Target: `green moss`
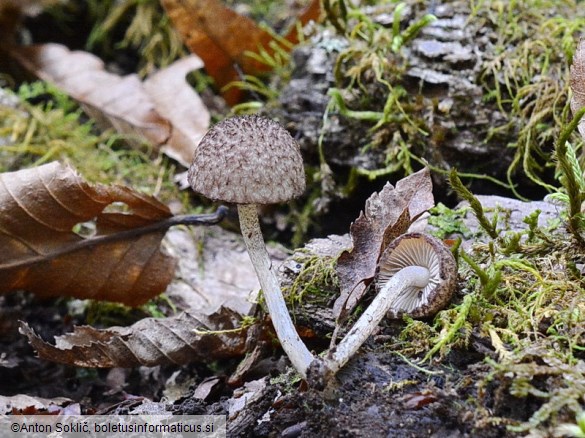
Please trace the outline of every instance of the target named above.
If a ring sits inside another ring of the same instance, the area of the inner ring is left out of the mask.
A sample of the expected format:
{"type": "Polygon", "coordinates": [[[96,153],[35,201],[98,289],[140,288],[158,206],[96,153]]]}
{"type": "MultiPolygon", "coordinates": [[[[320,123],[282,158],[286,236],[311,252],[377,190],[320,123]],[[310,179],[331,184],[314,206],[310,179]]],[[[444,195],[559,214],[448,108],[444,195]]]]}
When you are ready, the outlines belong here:
{"type": "MultiPolygon", "coordinates": [[[[462,186],[455,173],[450,179],[457,193],[469,201],[483,231],[470,250],[458,250],[460,284],[461,290],[450,307],[438,313],[431,323],[408,319],[396,347],[399,353],[420,358],[419,363],[431,361],[448,363],[452,354],[464,354],[469,347],[472,333],[476,342],[491,346],[493,353],[485,357],[490,371],[475,375],[479,382],[478,410],[490,424],[506,424],[512,432],[544,431],[550,436],[560,423],[570,421],[583,410],[585,397],[585,369],[583,341],[585,337],[585,285],[582,274],[585,256],[576,233],[583,231],[579,222],[571,223],[571,215],[579,217],[583,193],[582,181],[583,169],[571,145],[565,142],[576,125],[576,119],[558,128],[560,133],[555,152],[560,159],[558,176],[563,186],[555,191],[557,199],[564,201],[568,212],[559,212],[566,222],[564,227],[558,222],[544,226],[537,224],[540,212],[536,211],[524,219],[528,229],[520,231],[508,231],[507,212],[503,210],[489,218],[473,194],[462,186]],[[510,396],[525,400],[532,407],[526,418],[516,418],[509,412],[510,396]]],[[[438,223],[457,223],[452,211],[439,206],[432,213],[444,215],[438,223]]]]}
{"type": "Polygon", "coordinates": [[[479,393],[490,394],[493,382],[500,391],[514,397],[531,399],[538,407],[525,422],[507,418],[505,408],[500,412],[495,407],[492,416],[512,425],[512,430],[519,431],[554,428],[560,421],[565,421],[580,411],[585,390],[585,364],[582,358],[585,329],[585,293],[580,273],[576,274],[569,266],[582,263],[583,255],[574,250],[569,236],[561,231],[544,233],[534,225],[529,230],[518,233],[502,232],[495,238],[483,244],[475,244],[473,253],[460,253],[459,275],[464,279],[465,297],[437,315],[432,324],[410,321],[400,337],[406,341],[401,351],[423,355],[423,362],[431,359],[443,361],[455,350],[461,352],[469,348],[469,338],[471,334],[493,348],[495,357],[487,361],[492,370],[487,374],[479,377],[482,387],[479,393]],[[517,243],[510,246],[510,240],[517,243]]]}
{"type": "Polygon", "coordinates": [[[585,411],[581,411],[580,413],[576,415],[575,424],[566,423],[561,425],[558,429],[558,432],[564,436],[567,436],[575,438],[585,438],[585,411]]]}
{"type": "Polygon", "coordinates": [[[520,170],[536,184],[553,191],[554,187],[543,179],[546,170],[555,164],[551,161],[552,144],[559,134],[560,121],[566,118],[568,111],[568,85],[569,67],[575,45],[575,35],[585,27],[584,7],[575,1],[514,0],[509,2],[478,2],[473,18],[488,27],[495,29],[498,37],[491,57],[487,57],[483,65],[481,80],[486,92],[486,100],[495,102],[508,121],[502,125],[493,127],[490,136],[506,132],[516,140],[508,145],[516,150],[514,159],[508,170],[508,179],[511,186],[515,174],[520,170]]]}
{"type": "Polygon", "coordinates": [[[129,307],[119,303],[103,301],[86,300],[85,313],[85,319],[87,324],[94,327],[128,326],[146,317],[164,317],[174,313],[174,310],[165,312],[164,309],[175,309],[173,304],[163,295],[162,295],[151,300],[142,306],[135,308],[129,307]]]}
{"type": "Polygon", "coordinates": [[[138,62],[140,75],[146,75],[152,72],[157,68],[166,66],[187,53],[179,36],[175,31],[169,18],[164,12],[159,0],[124,0],[120,1],[110,0],[89,0],[87,4],[89,9],[90,17],[95,24],[87,42],[88,49],[94,49],[99,48],[105,54],[111,54],[120,49],[130,49],[139,55],[138,62]],[[119,34],[123,36],[118,39],[119,34]]]}
{"type": "Polygon", "coordinates": [[[290,286],[283,287],[283,292],[286,297],[288,302],[295,308],[303,302],[307,302],[315,304],[326,305],[331,298],[339,290],[339,282],[336,271],[337,258],[333,257],[320,257],[301,250],[295,253],[293,260],[301,267],[293,282],[290,286]]]}
{"type": "Polygon", "coordinates": [[[469,348],[470,336],[474,334],[475,340],[491,346],[495,354],[486,359],[490,369],[487,374],[478,373],[479,393],[483,395],[477,402],[480,407],[491,402],[490,420],[510,425],[512,431],[554,430],[560,422],[568,421],[582,410],[585,393],[585,363],[583,359],[583,340],[585,336],[585,293],[580,273],[578,277],[569,269],[561,267],[570,265],[570,260],[582,260],[583,256],[569,251],[561,235],[557,235],[545,254],[524,253],[521,245],[514,254],[504,255],[499,242],[494,242],[493,253],[485,250],[488,245],[478,246],[476,252],[463,258],[466,262],[461,264],[460,273],[466,293],[463,299],[438,314],[431,323],[409,319],[395,347],[400,353],[411,357],[422,356],[420,363],[430,360],[448,362],[451,353],[456,350],[462,355],[469,348]],[[535,408],[526,420],[508,417],[509,396],[531,400],[535,408]]]}
{"type": "Polygon", "coordinates": [[[23,168],[37,166],[55,160],[68,162],[81,173],[86,180],[97,183],[126,185],[145,193],[157,196],[163,201],[182,200],[184,206],[188,206],[188,194],[180,192],[173,181],[175,165],[159,153],[154,153],[146,143],[141,150],[131,149],[124,142],[122,137],[110,131],[99,132],[86,118],[76,103],[54,87],[41,81],[21,86],[18,95],[23,99],[19,109],[0,105],[0,138],[7,138],[7,144],[0,149],[0,172],[14,171],[23,168]]]}
{"type": "Polygon", "coordinates": [[[298,386],[302,380],[301,376],[291,367],[289,367],[286,372],[279,375],[270,379],[271,385],[276,385],[280,386],[285,394],[298,392],[298,386]]]}
{"type": "Polygon", "coordinates": [[[429,210],[430,216],[428,220],[429,225],[436,227],[432,234],[439,238],[443,239],[455,235],[459,235],[467,239],[473,236],[468,227],[464,224],[463,220],[468,209],[466,208],[454,209],[450,209],[440,202],[436,206],[429,210]]]}
{"type": "Polygon", "coordinates": [[[334,71],[337,87],[329,89],[330,100],[324,116],[324,130],[330,113],[370,123],[371,141],[365,148],[384,148],[386,155],[386,168],[377,170],[357,169],[363,174],[373,179],[404,169],[408,173],[412,172],[410,161],[414,150],[423,145],[429,132],[421,117],[423,109],[419,100],[405,90],[401,83],[402,76],[407,66],[407,60],[400,49],[405,46],[427,25],[436,19],[430,14],[422,15],[407,28],[401,29],[401,19],[406,3],[384,6],[393,16],[393,26],[389,28],[377,22],[357,8],[342,0],[335,2],[325,2],[324,6],[328,21],[346,38],[347,46],[339,52],[334,71]]]}

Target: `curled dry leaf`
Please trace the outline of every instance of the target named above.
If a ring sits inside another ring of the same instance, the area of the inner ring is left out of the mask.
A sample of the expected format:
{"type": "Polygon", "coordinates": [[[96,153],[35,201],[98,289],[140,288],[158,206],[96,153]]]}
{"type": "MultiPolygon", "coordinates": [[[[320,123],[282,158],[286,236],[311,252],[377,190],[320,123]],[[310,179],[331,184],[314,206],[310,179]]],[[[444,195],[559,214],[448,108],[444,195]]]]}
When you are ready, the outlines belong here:
{"type": "MultiPolygon", "coordinates": [[[[582,38],[579,42],[573,58],[573,62],[570,69],[570,84],[573,95],[570,103],[572,112],[575,113],[585,105],[585,39],[582,38]]],[[[581,135],[585,140],[585,118],[581,118],[578,128],[581,135]]]]}
{"type": "Polygon", "coordinates": [[[154,103],[156,110],[171,123],[171,133],[162,148],[164,153],[187,167],[190,163],[196,146],[208,129],[210,124],[210,114],[196,92],[186,83],[185,78],[192,71],[203,67],[203,62],[197,56],[193,55],[176,61],[168,67],[159,71],[144,81],[144,88],[154,103]]]}
{"type": "Polygon", "coordinates": [[[165,234],[164,230],[95,245],[88,245],[92,238],[98,238],[152,224],[171,216],[170,209],[155,199],[120,186],[89,185],[70,167],[56,161],[39,167],[0,174],[0,293],[24,289],[43,297],[67,296],[115,301],[131,305],[139,305],[164,291],[174,274],[175,261],[160,250],[160,243],[165,234]],[[95,219],[95,235],[85,239],[73,231],[75,226],[95,219]],[[131,211],[127,213],[110,212],[105,208],[115,203],[122,203],[131,211]]]}
{"type": "Polygon", "coordinates": [[[21,321],[20,332],[27,337],[31,345],[43,359],[75,366],[104,368],[117,367],[153,366],[167,364],[184,364],[192,362],[206,362],[242,356],[245,352],[247,330],[230,330],[239,327],[240,315],[230,310],[222,308],[208,314],[182,313],[175,317],[161,319],[153,318],[146,318],[128,327],[112,327],[101,330],[87,326],[75,327],[74,332],[55,338],[55,346],[45,342],[25,323],[21,321]]]}
{"type": "Polygon", "coordinates": [[[429,170],[425,168],[399,181],[395,188],[389,183],[378,193],[374,193],[366,202],[365,209],[351,226],[350,231],[353,246],[351,250],[344,251],[338,259],[337,272],[340,282],[340,295],[334,305],[334,316],[339,319],[343,319],[352,310],[362,297],[375,274],[377,263],[386,246],[395,238],[407,231],[411,223],[430,208],[434,206],[434,199],[432,193],[432,183],[429,170]]]}
{"type": "Polygon", "coordinates": [[[37,77],[54,84],[80,103],[86,113],[96,120],[103,127],[114,127],[118,132],[128,135],[130,143],[140,144],[144,140],[162,149],[164,153],[187,167],[199,140],[205,133],[209,126],[210,116],[202,101],[186,81],[186,74],[203,66],[202,60],[194,55],[180,60],[155,74],[143,83],[136,75],[119,76],[105,71],[103,61],[88,52],[70,50],[64,46],[57,44],[45,44],[31,46],[13,47],[10,51],[10,55],[37,77]]]}

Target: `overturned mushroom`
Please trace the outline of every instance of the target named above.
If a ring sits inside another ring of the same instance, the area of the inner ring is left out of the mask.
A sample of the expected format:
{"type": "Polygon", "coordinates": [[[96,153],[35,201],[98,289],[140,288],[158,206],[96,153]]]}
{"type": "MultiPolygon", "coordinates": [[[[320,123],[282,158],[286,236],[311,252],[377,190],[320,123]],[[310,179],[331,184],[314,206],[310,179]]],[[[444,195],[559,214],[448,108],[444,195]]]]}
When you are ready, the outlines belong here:
{"type": "Polygon", "coordinates": [[[395,297],[388,310],[388,317],[399,318],[405,313],[416,318],[432,316],[447,305],[451,298],[454,291],[457,273],[455,260],[451,252],[438,238],[422,233],[411,233],[403,235],[396,239],[386,248],[379,261],[376,282],[378,293],[382,292],[387,287],[389,280],[405,267],[412,266],[423,266],[429,270],[429,280],[427,285],[422,289],[414,287],[407,289],[395,297]]]}
{"type": "Polygon", "coordinates": [[[284,350],[299,373],[305,378],[307,368],[314,358],[298,335],[289,314],[277,279],[273,271],[263,238],[258,219],[257,205],[285,202],[301,195],[306,187],[303,163],[298,145],[287,131],[277,122],[258,116],[236,116],[218,123],[203,137],[196,150],[188,174],[189,183],[194,190],[211,199],[237,204],[241,230],[249,255],[258,277],[275,330],[284,350]]]}
{"type": "Polygon", "coordinates": [[[336,373],[353,356],[386,314],[396,318],[405,313],[415,317],[429,316],[441,310],[449,301],[455,289],[457,270],[454,258],[450,250],[439,240],[423,233],[412,233],[400,236],[387,247],[379,261],[377,279],[378,294],[341,342],[328,354],[323,367],[316,372],[332,375],[336,373]]]}

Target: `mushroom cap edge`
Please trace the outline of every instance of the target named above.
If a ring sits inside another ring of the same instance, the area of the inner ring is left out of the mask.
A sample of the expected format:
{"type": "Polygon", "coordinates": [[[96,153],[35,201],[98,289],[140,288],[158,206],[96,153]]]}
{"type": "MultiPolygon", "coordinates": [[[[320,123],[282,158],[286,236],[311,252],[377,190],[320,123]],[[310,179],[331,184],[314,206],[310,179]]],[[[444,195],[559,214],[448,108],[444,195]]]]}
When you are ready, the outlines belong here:
{"type": "Polygon", "coordinates": [[[408,292],[410,296],[397,302],[398,306],[391,309],[386,315],[391,318],[399,318],[405,314],[418,318],[432,316],[447,305],[456,289],[457,273],[456,261],[452,253],[439,239],[424,233],[407,233],[396,238],[387,246],[379,260],[378,267],[376,271],[376,289],[381,289],[387,280],[396,272],[405,266],[420,265],[428,268],[431,275],[429,285],[421,290],[414,288],[408,292]],[[416,302],[406,303],[416,297],[416,302]]]}

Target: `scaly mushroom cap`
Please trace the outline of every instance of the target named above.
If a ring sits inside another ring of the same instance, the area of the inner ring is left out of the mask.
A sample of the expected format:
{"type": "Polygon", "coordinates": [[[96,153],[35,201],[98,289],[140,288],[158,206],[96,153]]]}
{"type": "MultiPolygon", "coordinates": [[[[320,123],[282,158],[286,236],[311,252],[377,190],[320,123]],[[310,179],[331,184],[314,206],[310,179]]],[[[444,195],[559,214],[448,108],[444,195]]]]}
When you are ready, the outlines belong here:
{"type": "Polygon", "coordinates": [[[422,317],[431,316],[446,306],[450,300],[455,289],[457,275],[456,262],[450,250],[438,239],[422,233],[411,233],[400,236],[388,245],[381,257],[378,265],[377,282],[378,291],[398,271],[407,266],[420,266],[425,267],[429,270],[430,278],[428,285],[424,288],[410,288],[396,298],[392,307],[388,313],[389,317],[396,318],[405,313],[415,317],[422,317]]]}
{"type": "Polygon", "coordinates": [[[222,121],[209,130],[198,145],[188,172],[188,179],[193,190],[211,199],[238,204],[268,204],[285,202],[301,195],[305,188],[305,177],[302,159],[298,145],[289,133],[278,123],[272,120],[258,116],[236,116],[222,121]]]}

